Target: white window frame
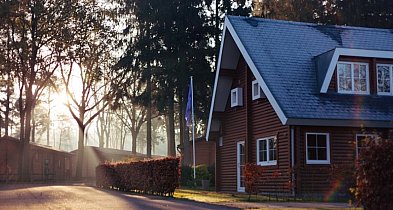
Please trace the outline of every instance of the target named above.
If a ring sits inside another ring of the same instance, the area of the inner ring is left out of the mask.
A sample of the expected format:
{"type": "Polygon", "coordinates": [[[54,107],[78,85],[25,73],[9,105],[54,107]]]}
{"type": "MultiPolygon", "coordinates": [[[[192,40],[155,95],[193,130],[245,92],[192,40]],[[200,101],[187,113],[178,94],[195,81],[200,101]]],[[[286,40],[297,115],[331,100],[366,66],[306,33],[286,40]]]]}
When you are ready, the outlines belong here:
{"type": "Polygon", "coordinates": [[[368,63],[358,62],[349,62],[339,61],[341,62],[337,62],[336,68],[337,80],[337,91],[338,93],[349,94],[358,94],[365,95],[370,94],[369,74],[369,65],[368,63]],[[351,66],[351,80],[352,86],[351,91],[340,90],[340,84],[338,66],[340,64],[350,64],[351,66]],[[365,65],[366,65],[366,91],[355,91],[354,74],[354,64],[365,65]]]}
{"type": "Polygon", "coordinates": [[[231,107],[242,106],[243,104],[243,97],[242,88],[238,87],[240,88],[235,88],[231,90],[231,107]]]}
{"type": "Polygon", "coordinates": [[[278,153],[277,146],[278,148],[277,137],[275,136],[269,136],[271,137],[260,138],[256,140],[257,146],[257,165],[264,166],[268,166],[277,165],[278,153]],[[260,141],[266,141],[267,143],[267,161],[260,161],[260,152],[259,154],[260,146],[260,141]],[[270,139],[274,139],[276,142],[276,149],[275,147],[276,153],[276,160],[270,160],[269,157],[270,159],[269,152],[270,154],[269,145],[269,141],[270,139]]]}
{"type": "Polygon", "coordinates": [[[219,140],[219,147],[222,147],[223,145],[223,138],[221,135],[218,140],[219,140]]]}
{"type": "Polygon", "coordinates": [[[376,76],[376,84],[377,94],[380,95],[384,95],[389,96],[393,95],[393,74],[392,76],[393,70],[393,64],[377,64],[376,67],[376,72],[375,70],[376,76]],[[387,66],[389,67],[390,75],[390,93],[380,92],[378,90],[378,67],[380,66],[387,66]]]}
{"type": "Polygon", "coordinates": [[[330,164],[330,137],[329,133],[314,133],[310,132],[305,134],[306,138],[306,164],[330,164]],[[325,135],[326,137],[326,160],[309,160],[308,153],[308,135],[325,135]]]}
{"type": "Polygon", "coordinates": [[[380,137],[376,134],[356,134],[355,138],[356,148],[355,147],[356,151],[356,158],[360,157],[359,156],[358,140],[358,137],[372,137],[376,139],[377,139],[380,137]]]}
{"type": "Polygon", "coordinates": [[[253,80],[255,81],[252,81],[252,100],[258,100],[256,99],[262,98],[263,95],[261,87],[259,84],[257,80],[253,80]],[[255,88],[256,84],[258,88],[255,88]]]}

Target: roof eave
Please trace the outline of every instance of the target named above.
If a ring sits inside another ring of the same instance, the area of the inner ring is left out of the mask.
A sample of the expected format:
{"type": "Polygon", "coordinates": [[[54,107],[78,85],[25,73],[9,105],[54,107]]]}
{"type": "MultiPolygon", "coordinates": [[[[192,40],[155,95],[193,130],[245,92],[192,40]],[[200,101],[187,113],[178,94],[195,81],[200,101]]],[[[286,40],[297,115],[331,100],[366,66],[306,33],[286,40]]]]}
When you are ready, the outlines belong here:
{"type": "Polygon", "coordinates": [[[301,126],[314,126],[335,127],[362,127],[383,128],[393,128],[393,120],[391,121],[385,121],[369,120],[347,119],[317,119],[295,118],[289,118],[287,122],[288,125],[301,126]]]}

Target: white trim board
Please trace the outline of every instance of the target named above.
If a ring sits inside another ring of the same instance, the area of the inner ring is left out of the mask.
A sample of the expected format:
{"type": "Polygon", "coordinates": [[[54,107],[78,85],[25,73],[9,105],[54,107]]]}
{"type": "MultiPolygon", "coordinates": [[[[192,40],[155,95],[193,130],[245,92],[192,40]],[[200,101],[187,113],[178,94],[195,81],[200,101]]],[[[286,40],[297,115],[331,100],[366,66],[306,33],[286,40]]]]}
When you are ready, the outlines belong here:
{"type": "Polygon", "coordinates": [[[378,58],[393,59],[393,51],[371,50],[358,49],[344,48],[336,48],[333,55],[324,80],[320,90],[320,93],[326,93],[328,89],[330,83],[335,69],[339,58],[341,56],[348,56],[363,57],[378,58]]]}
{"type": "Polygon", "coordinates": [[[252,72],[256,78],[268,100],[271,104],[273,108],[278,116],[283,126],[284,125],[285,125],[287,121],[287,118],[270,91],[267,86],[265,82],[251,58],[237,34],[229,20],[226,17],[226,22],[228,22],[227,27],[234,40],[245,60],[252,72]]]}
{"type": "Polygon", "coordinates": [[[227,17],[225,20],[223,30],[222,41],[220,47],[217,65],[216,70],[215,81],[213,91],[213,95],[211,101],[210,111],[209,115],[207,128],[206,133],[206,141],[210,140],[209,139],[210,132],[212,120],[212,115],[214,111],[214,107],[217,89],[217,87],[219,76],[221,66],[222,54],[226,32],[227,17]]]}

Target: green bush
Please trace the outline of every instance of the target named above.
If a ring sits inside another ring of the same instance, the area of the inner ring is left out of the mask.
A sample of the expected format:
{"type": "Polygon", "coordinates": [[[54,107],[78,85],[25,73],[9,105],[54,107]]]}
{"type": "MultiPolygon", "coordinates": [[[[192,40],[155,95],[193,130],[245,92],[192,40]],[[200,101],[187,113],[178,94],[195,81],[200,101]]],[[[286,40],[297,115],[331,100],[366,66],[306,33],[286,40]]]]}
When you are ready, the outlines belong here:
{"type": "Polygon", "coordinates": [[[355,196],[365,209],[391,209],[393,205],[393,140],[379,140],[377,141],[368,141],[360,153],[359,161],[356,167],[356,183],[355,196]]]}
{"type": "Polygon", "coordinates": [[[184,187],[190,187],[201,186],[201,180],[209,180],[209,184],[210,186],[214,186],[215,182],[215,167],[213,166],[208,166],[203,164],[201,165],[197,165],[195,169],[196,171],[196,178],[194,181],[194,175],[193,167],[191,166],[181,166],[181,172],[180,185],[184,187]]]}
{"type": "Polygon", "coordinates": [[[131,191],[151,194],[172,196],[179,183],[179,158],[165,158],[163,159],[146,161],[111,163],[106,163],[96,167],[96,184],[98,187],[111,188],[126,191],[131,191]]]}

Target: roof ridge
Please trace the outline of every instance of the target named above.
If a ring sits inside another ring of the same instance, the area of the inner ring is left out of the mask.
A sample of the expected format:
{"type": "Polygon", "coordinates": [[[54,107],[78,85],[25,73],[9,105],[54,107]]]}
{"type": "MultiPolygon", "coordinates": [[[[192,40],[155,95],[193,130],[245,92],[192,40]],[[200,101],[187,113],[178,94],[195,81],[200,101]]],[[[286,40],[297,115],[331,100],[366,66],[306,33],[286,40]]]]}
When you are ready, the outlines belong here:
{"type": "Polygon", "coordinates": [[[300,25],[316,27],[321,26],[328,28],[345,29],[357,30],[366,31],[378,31],[390,33],[393,33],[393,29],[385,28],[374,28],[357,26],[339,25],[333,25],[316,23],[306,22],[302,22],[286,20],[273,19],[257,17],[236,16],[228,15],[226,16],[230,19],[234,18],[235,19],[244,19],[244,20],[248,19],[252,19],[258,21],[266,22],[270,22],[278,24],[295,25],[300,25]]]}

